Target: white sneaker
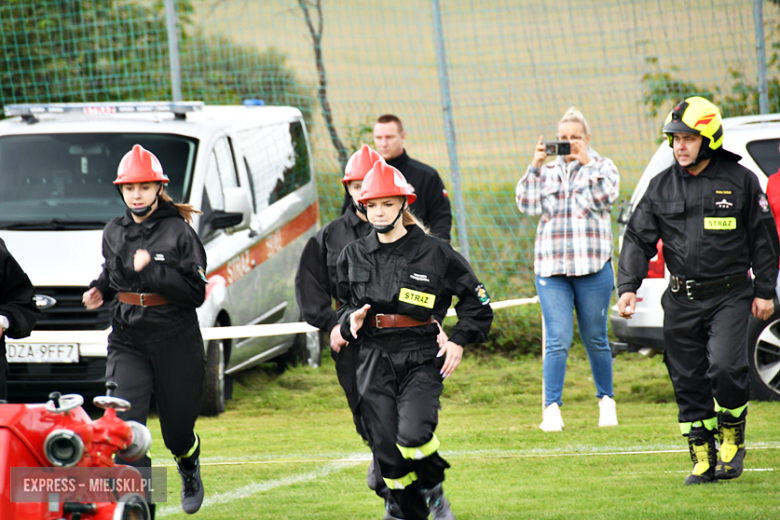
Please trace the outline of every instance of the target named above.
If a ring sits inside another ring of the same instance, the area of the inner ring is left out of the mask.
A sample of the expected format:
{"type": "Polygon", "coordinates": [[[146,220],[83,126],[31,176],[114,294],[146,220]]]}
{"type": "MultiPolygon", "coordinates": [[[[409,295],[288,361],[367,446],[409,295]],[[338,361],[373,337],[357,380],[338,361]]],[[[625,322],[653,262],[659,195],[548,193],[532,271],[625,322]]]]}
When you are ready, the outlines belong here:
{"type": "Polygon", "coordinates": [[[605,394],[599,402],[600,414],[598,426],[601,427],[606,427],[617,426],[618,422],[616,414],[616,404],[614,400],[605,394]]]}
{"type": "Polygon", "coordinates": [[[559,407],[557,403],[553,403],[546,407],[543,412],[543,420],[539,427],[546,432],[551,432],[562,431],[564,424],[559,407]]]}

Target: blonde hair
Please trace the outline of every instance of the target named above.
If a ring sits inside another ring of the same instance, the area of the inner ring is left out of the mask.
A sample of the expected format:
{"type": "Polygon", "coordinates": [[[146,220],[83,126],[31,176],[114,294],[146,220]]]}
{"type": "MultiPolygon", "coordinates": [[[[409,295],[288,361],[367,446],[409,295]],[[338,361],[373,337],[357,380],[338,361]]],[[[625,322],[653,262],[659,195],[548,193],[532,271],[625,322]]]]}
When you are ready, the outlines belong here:
{"type": "Polygon", "coordinates": [[[202,214],[202,212],[196,209],[192,205],[188,204],[175,203],[171,197],[167,193],[163,185],[163,189],[159,196],[159,199],[164,202],[171,202],[173,205],[179,212],[186,222],[192,223],[193,218],[193,214],[202,214]]]}
{"type": "Polygon", "coordinates": [[[589,128],[588,124],[583,114],[575,107],[571,106],[566,112],[561,119],[557,125],[568,122],[573,122],[580,123],[583,127],[585,131],[586,136],[590,135],[589,128]]]}
{"type": "Polygon", "coordinates": [[[423,230],[425,234],[430,234],[430,229],[421,222],[418,218],[413,215],[407,206],[402,217],[402,224],[405,226],[417,225],[419,227],[423,230]]]}

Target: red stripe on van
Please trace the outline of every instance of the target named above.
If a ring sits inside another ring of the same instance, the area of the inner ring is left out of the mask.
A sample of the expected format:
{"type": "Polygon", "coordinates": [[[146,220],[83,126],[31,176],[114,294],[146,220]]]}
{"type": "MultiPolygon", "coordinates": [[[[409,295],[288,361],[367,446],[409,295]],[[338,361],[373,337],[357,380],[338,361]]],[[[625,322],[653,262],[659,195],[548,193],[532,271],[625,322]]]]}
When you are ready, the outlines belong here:
{"type": "Polygon", "coordinates": [[[230,285],[273,256],[295,240],[317,223],[319,216],[319,203],[315,202],[295,218],[259,242],[208,273],[209,282],[206,289],[206,299],[215,285],[230,285]]]}

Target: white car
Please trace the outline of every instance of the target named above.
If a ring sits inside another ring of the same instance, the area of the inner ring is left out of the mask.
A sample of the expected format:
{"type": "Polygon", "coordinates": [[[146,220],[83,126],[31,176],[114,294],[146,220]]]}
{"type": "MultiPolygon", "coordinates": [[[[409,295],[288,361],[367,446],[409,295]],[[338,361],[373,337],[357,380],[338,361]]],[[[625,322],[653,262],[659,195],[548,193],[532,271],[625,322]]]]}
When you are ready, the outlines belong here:
{"type": "MultiPolygon", "coordinates": [[[[661,306],[661,297],[669,283],[669,272],[665,265],[662,245],[659,240],[659,254],[650,261],[648,276],[637,291],[637,301],[635,313],[630,321],[619,316],[616,305],[612,307],[610,319],[614,335],[621,341],[613,344],[613,349],[623,349],[651,354],[664,349],[663,330],[663,310],[661,306]]],[[[751,170],[757,177],[763,189],[766,189],[768,177],[776,173],[780,167],[780,114],[749,116],[724,119],[724,148],[741,156],[740,164],[751,170]]],[[[776,298],[774,314],[767,322],[750,317],[748,339],[751,393],[752,399],[767,400],[780,400],[780,305],[776,298]]],[[[632,212],[644,194],[651,179],[674,163],[672,150],[665,141],[658,149],[643,173],[627,206],[622,210],[618,220],[620,224],[619,247],[622,248],[625,226],[632,212]]]]}
{"type": "MultiPolygon", "coordinates": [[[[30,337],[7,342],[10,396],[45,397],[47,389],[104,388],[107,346],[105,341],[112,321],[109,305],[88,312],[81,303],[82,294],[102,270],[102,229],[108,221],[127,210],[114,184],[119,160],[136,143],[158,156],[170,181],[166,189],[176,201],[189,202],[203,212],[192,222],[207,252],[207,294],[197,314],[202,327],[298,322],[302,317],[294,296],[294,274],[304,244],[319,228],[319,210],[307,134],[300,110],[290,107],[252,106],[207,106],[197,103],[135,103],[28,105],[5,106],[7,119],[0,122],[0,236],[33,282],[42,315],[30,337]]],[[[321,346],[315,333],[272,337],[206,341],[207,371],[201,412],[210,416],[220,413],[230,392],[230,374],[265,361],[294,357],[318,364],[321,346]]]]}

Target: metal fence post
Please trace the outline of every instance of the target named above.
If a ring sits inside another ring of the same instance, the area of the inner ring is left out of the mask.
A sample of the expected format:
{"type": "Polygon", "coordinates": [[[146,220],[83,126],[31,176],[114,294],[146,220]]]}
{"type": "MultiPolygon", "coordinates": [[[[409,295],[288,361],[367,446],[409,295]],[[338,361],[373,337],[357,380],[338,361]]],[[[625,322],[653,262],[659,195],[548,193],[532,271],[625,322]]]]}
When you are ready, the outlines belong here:
{"type": "Polygon", "coordinates": [[[172,89],[172,95],[173,101],[182,101],[181,84],[180,59],[179,53],[176,8],[175,5],[176,0],[165,0],[166,24],[170,62],[172,89]]]}
{"type": "Polygon", "coordinates": [[[458,228],[458,237],[461,254],[470,262],[470,252],[467,229],[465,208],[461,184],[461,178],[458,161],[455,128],[452,112],[448,71],[446,57],[446,49],[444,39],[439,0],[431,0],[431,5],[434,29],[434,36],[442,106],[444,121],[444,127],[453,185],[455,215],[458,228]]]}
{"type": "Polygon", "coordinates": [[[766,57],[765,52],[764,20],[763,15],[763,0],[753,0],[753,7],[755,34],[757,63],[757,84],[759,96],[759,104],[760,114],[768,114],[769,110],[766,57]]]}

